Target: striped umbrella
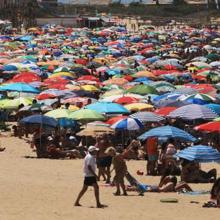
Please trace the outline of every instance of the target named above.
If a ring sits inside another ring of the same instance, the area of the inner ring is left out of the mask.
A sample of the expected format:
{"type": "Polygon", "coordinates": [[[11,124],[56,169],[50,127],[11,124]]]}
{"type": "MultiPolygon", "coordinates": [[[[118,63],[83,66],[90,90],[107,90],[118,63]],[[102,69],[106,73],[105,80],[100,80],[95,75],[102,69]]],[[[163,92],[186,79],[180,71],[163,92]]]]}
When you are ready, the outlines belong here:
{"type": "Polygon", "coordinates": [[[168,116],[168,117],[175,118],[181,118],[187,120],[205,119],[207,120],[211,119],[216,118],[219,116],[210,109],[204,106],[195,104],[189,104],[191,105],[184,106],[177,109],[171,112],[168,116]]]}
{"type": "Polygon", "coordinates": [[[136,113],[135,113],[131,115],[130,116],[130,117],[135,118],[145,123],[146,122],[158,122],[163,120],[165,119],[161,116],[151,112],[138,112],[136,113]]]}
{"type": "Polygon", "coordinates": [[[203,163],[214,162],[220,162],[220,152],[219,152],[215,149],[210,146],[201,145],[197,145],[195,146],[189,147],[183,150],[182,150],[176,154],[175,155],[176,157],[183,158],[187,160],[192,161],[203,163]]]}
{"type": "Polygon", "coordinates": [[[180,129],[172,126],[163,126],[155,128],[154,128],[146,132],[137,138],[140,140],[145,140],[150,137],[160,137],[173,138],[180,139],[180,140],[193,142],[196,141],[196,138],[195,138],[191,135],[183,130],[180,129]]]}
{"type": "Polygon", "coordinates": [[[119,121],[115,123],[110,127],[116,130],[126,130],[130,131],[135,130],[139,130],[144,128],[144,126],[138,119],[132,118],[128,118],[120,120],[119,121]]]}

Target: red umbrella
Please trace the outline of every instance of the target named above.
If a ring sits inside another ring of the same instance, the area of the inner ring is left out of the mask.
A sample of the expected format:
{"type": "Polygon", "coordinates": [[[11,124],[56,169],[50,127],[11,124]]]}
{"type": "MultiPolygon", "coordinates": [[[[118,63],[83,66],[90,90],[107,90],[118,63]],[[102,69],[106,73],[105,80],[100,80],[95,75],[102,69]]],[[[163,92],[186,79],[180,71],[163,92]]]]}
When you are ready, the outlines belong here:
{"type": "Polygon", "coordinates": [[[61,83],[62,84],[66,84],[70,81],[61,77],[52,77],[54,78],[49,78],[45,80],[44,79],[43,85],[46,86],[52,84],[54,84],[59,83],[57,84],[61,83]]]}
{"type": "Polygon", "coordinates": [[[66,86],[66,84],[56,83],[52,84],[47,85],[47,88],[52,89],[56,89],[63,90],[67,89],[66,86]]]}
{"type": "Polygon", "coordinates": [[[177,109],[176,107],[163,107],[154,111],[155,113],[161,115],[162,116],[166,116],[171,112],[177,109]]]}
{"type": "Polygon", "coordinates": [[[112,101],[119,104],[129,104],[139,102],[139,99],[132,97],[128,96],[125,96],[118,98],[112,101]]]}
{"type": "Polygon", "coordinates": [[[193,128],[196,130],[208,132],[220,132],[220,121],[213,121],[215,122],[211,122],[205,123],[195,127],[193,128]]]}
{"type": "Polygon", "coordinates": [[[43,100],[47,99],[56,98],[56,96],[52,94],[48,94],[42,93],[44,94],[40,94],[37,96],[35,97],[39,100],[43,100]]]}
{"type": "Polygon", "coordinates": [[[94,76],[90,75],[85,75],[83,76],[78,78],[77,81],[83,81],[87,80],[90,81],[94,81],[99,82],[99,79],[94,76]]]}
{"type": "Polygon", "coordinates": [[[123,78],[129,81],[132,81],[133,79],[133,77],[129,75],[125,75],[123,78]]]}
{"type": "Polygon", "coordinates": [[[41,81],[40,77],[36,74],[31,72],[23,72],[19,74],[18,74],[13,77],[11,81],[14,82],[20,82],[29,83],[39,81],[41,81]]]}
{"type": "Polygon", "coordinates": [[[214,92],[217,90],[212,86],[214,85],[208,84],[188,84],[184,85],[195,89],[200,93],[205,93],[203,94],[207,93],[214,92]]]}
{"type": "Polygon", "coordinates": [[[114,117],[113,117],[106,121],[106,123],[111,125],[119,121],[120,120],[128,118],[127,116],[116,116],[114,117]]]}
{"type": "Polygon", "coordinates": [[[86,66],[88,62],[88,60],[82,59],[76,59],[75,62],[77,64],[85,65],[86,66]]]}

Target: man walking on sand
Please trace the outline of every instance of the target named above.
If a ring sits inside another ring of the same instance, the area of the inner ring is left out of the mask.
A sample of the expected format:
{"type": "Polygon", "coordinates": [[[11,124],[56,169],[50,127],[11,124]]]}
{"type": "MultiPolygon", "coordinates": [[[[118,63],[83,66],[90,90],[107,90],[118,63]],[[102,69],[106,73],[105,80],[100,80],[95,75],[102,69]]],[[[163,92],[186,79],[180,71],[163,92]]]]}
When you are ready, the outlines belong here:
{"type": "Polygon", "coordinates": [[[84,161],[84,183],[83,187],[78,196],[76,200],[74,205],[77,206],[81,206],[79,202],[80,202],[80,200],[87,190],[89,186],[93,186],[96,200],[97,208],[104,208],[105,206],[100,203],[99,194],[99,187],[97,183],[98,176],[96,174],[96,157],[98,149],[96,147],[92,146],[91,145],[88,149],[88,153],[85,158],[84,161]]]}

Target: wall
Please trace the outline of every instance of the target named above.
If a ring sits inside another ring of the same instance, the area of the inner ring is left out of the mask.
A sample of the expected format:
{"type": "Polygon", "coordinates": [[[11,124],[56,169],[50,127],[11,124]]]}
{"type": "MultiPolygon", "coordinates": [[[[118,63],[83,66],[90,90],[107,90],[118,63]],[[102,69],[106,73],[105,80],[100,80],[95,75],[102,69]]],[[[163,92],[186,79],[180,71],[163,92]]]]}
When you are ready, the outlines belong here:
{"type": "Polygon", "coordinates": [[[35,19],[37,20],[37,25],[52,24],[67,26],[71,26],[76,27],[77,24],[76,19],[77,18],[39,18],[35,19]]]}

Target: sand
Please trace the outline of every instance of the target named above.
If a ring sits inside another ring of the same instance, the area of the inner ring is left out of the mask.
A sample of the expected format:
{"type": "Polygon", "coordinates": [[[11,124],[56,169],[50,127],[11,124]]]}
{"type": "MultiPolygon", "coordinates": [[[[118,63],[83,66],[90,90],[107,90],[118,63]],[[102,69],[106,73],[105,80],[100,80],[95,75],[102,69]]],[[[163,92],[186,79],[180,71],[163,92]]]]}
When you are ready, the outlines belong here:
{"type": "MultiPolygon", "coordinates": [[[[216,209],[202,208],[202,204],[209,199],[209,195],[192,196],[186,195],[180,195],[176,193],[146,193],[144,197],[138,196],[136,192],[129,192],[129,197],[114,197],[112,194],[115,189],[111,187],[106,187],[100,186],[101,202],[109,206],[104,209],[96,209],[94,200],[93,189],[89,190],[81,202],[84,207],[74,207],[73,203],[82,185],[83,178],[82,173],[83,160],[53,160],[45,159],[25,158],[25,156],[36,156],[27,143],[23,140],[12,137],[0,137],[1,144],[6,148],[5,152],[0,152],[0,165],[1,169],[0,180],[0,189],[1,193],[0,200],[0,220],[55,220],[59,219],[64,220],[74,219],[81,220],[115,220],[119,219],[140,220],[163,220],[167,219],[172,220],[208,219],[212,220],[219,219],[220,215],[220,209],[216,209]],[[159,199],[168,197],[177,198],[180,202],[175,204],[161,203],[159,199]],[[200,204],[193,204],[189,201],[196,201],[200,204]]],[[[128,167],[131,173],[135,174],[138,169],[144,170],[146,161],[127,161],[128,167]]],[[[151,184],[157,184],[160,178],[156,177],[136,176],[142,183],[151,184]]],[[[210,190],[212,184],[195,184],[191,185],[194,190],[210,190]]],[[[204,169],[217,167],[220,176],[220,165],[213,163],[203,165],[204,169]]]]}

